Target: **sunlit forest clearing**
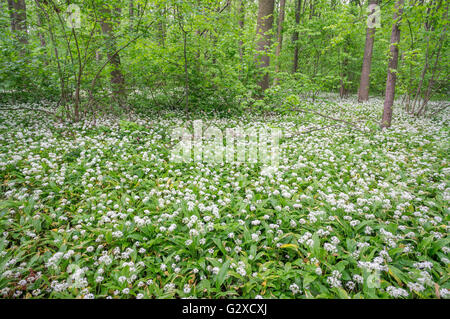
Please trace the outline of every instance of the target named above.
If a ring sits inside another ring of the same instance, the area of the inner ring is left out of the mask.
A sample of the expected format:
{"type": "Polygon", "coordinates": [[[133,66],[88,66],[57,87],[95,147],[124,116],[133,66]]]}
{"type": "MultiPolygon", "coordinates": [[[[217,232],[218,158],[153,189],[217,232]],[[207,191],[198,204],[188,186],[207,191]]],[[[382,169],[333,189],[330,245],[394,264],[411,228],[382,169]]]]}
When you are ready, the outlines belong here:
{"type": "Polygon", "coordinates": [[[244,298],[248,299],[291,298],[449,298],[450,242],[449,235],[449,87],[448,1],[438,0],[118,0],[108,1],[0,0],[0,298],[244,298]]]}

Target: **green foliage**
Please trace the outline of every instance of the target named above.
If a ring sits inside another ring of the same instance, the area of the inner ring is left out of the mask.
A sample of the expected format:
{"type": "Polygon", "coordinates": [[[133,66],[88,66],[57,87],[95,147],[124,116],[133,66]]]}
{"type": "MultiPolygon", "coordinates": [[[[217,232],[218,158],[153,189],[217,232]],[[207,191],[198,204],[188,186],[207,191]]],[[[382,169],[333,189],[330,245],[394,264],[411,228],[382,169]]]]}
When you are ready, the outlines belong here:
{"type": "MultiPolygon", "coordinates": [[[[304,132],[309,128],[323,128],[335,123],[318,116],[309,116],[285,109],[283,114],[248,114],[208,118],[208,123],[222,130],[232,127],[283,128],[283,137],[280,141],[280,165],[274,175],[264,175],[261,166],[248,163],[218,165],[206,162],[176,163],[170,160],[171,132],[175,127],[191,127],[192,121],[179,111],[141,114],[137,120],[124,116],[122,120],[104,118],[97,127],[89,127],[88,119],[78,123],[58,123],[34,111],[0,112],[0,119],[0,195],[0,297],[5,298],[256,298],[450,298],[449,286],[448,190],[450,185],[448,175],[448,116],[433,120],[412,118],[403,112],[396,112],[395,129],[356,131],[349,127],[304,132]],[[379,286],[371,286],[374,277],[379,279],[379,286]]],[[[353,122],[364,116],[367,120],[359,122],[360,128],[369,129],[378,119],[377,111],[380,102],[360,104],[335,100],[330,103],[308,103],[294,93],[285,98],[286,104],[305,105],[312,110],[328,114],[339,111],[339,116],[353,122]]]]}
{"type": "MultiPolygon", "coordinates": [[[[70,2],[80,7],[80,28],[72,29],[67,25],[66,5],[58,3],[54,7],[46,3],[30,2],[27,6],[27,21],[30,27],[27,46],[20,43],[16,34],[10,30],[9,12],[5,9],[0,15],[0,26],[3,31],[0,37],[0,78],[1,102],[8,103],[42,100],[51,100],[59,103],[66,114],[64,118],[75,118],[75,114],[115,112],[123,108],[185,109],[191,111],[214,111],[227,112],[231,109],[244,109],[253,105],[258,109],[262,107],[254,99],[261,96],[257,84],[260,74],[255,60],[256,22],[257,2],[246,2],[244,14],[240,14],[239,2],[211,1],[139,0],[133,2],[133,10],[129,11],[129,2],[124,0],[106,1],[95,0],[70,2]],[[113,92],[112,73],[118,68],[125,80],[125,101],[119,102],[113,92]],[[113,50],[121,58],[119,67],[113,65],[109,58],[113,50]],[[109,23],[112,28],[112,37],[102,30],[103,21],[109,23]],[[243,17],[243,27],[238,23],[243,17]]],[[[272,40],[270,73],[272,79],[277,78],[280,86],[267,93],[276,105],[276,93],[285,96],[292,94],[315,99],[320,92],[338,92],[342,85],[346,93],[356,93],[359,85],[366,27],[366,1],[352,1],[348,2],[320,0],[302,7],[299,25],[295,23],[294,2],[288,2],[284,27],[284,44],[280,57],[275,57],[276,42],[272,40]],[[296,74],[291,73],[295,45],[299,48],[299,67],[296,74]],[[289,40],[294,32],[300,33],[296,44],[289,40]],[[281,66],[280,73],[274,74],[275,60],[281,66]]],[[[400,66],[398,72],[400,94],[413,94],[422,84],[422,98],[430,82],[437,99],[448,95],[448,39],[442,35],[449,21],[444,18],[446,7],[425,3],[420,5],[406,1],[402,23],[400,66]],[[429,62],[421,85],[421,75],[428,55],[429,62]],[[434,63],[441,42],[440,58],[434,63]]],[[[381,27],[376,31],[371,74],[371,91],[373,95],[383,94],[385,87],[393,3],[384,1],[381,5],[381,27]]],[[[275,23],[280,12],[275,11],[275,23]]]]}

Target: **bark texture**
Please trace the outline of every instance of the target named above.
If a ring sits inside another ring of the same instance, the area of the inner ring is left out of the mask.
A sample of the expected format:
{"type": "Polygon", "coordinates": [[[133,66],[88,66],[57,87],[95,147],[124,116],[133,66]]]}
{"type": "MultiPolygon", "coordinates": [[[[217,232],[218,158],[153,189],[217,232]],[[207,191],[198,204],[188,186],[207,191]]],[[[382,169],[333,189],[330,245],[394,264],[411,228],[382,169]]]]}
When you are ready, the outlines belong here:
{"type": "MultiPolygon", "coordinates": [[[[257,25],[257,34],[258,40],[257,45],[257,49],[259,52],[256,58],[259,68],[266,68],[270,66],[270,60],[269,53],[271,42],[271,37],[270,32],[273,26],[273,22],[274,0],[259,0],[258,14],[257,25]]],[[[264,74],[262,79],[259,84],[263,91],[269,88],[269,76],[268,71],[264,70],[264,74]]]]}
{"type": "Polygon", "coordinates": [[[393,110],[392,108],[395,97],[396,75],[397,70],[398,66],[398,60],[399,50],[398,46],[400,39],[400,30],[399,26],[402,13],[402,9],[404,0],[398,0],[395,7],[396,7],[393,18],[394,22],[393,24],[390,43],[390,56],[386,86],[384,106],[381,127],[386,128],[391,126],[392,116],[393,110]]]}
{"type": "Polygon", "coordinates": [[[125,99],[125,80],[121,68],[120,56],[117,52],[116,43],[115,43],[113,27],[113,12],[109,9],[103,6],[102,11],[103,16],[100,23],[103,34],[107,37],[107,57],[112,68],[110,76],[110,80],[112,88],[113,95],[116,100],[120,106],[123,106],[125,99]]]}
{"type": "MultiPolygon", "coordinates": [[[[280,0],[280,4],[278,21],[277,34],[277,40],[278,44],[276,50],[276,54],[277,60],[275,72],[278,73],[280,69],[280,63],[279,58],[281,54],[283,41],[283,27],[285,16],[285,10],[286,0],[280,0]]],[[[275,78],[274,82],[275,86],[278,82],[278,78],[275,78]]]]}
{"type": "Polygon", "coordinates": [[[23,44],[28,44],[27,25],[26,5],[25,0],[8,0],[8,7],[10,12],[11,30],[16,33],[19,41],[23,44]]]}

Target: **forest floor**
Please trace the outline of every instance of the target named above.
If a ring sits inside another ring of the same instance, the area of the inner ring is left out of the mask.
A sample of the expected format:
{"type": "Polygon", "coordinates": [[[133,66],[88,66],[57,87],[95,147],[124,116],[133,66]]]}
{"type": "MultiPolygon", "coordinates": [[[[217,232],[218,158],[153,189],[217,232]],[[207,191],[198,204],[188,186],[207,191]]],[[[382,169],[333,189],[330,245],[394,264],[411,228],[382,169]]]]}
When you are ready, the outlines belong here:
{"type": "Polygon", "coordinates": [[[383,101],[376,99],[361,105],[349,100],[335,103],[332,108],[322,105],[310,105],[316,111],[357,124],[357,128],[312,114],[287,111],[280,114],[195,118],[203,121],[204,128],[213,125],[224,132],[229,127],[281,128],[279,166],[268,168],[260,163],[218,164],[203,162],[177,163],[169,159],[175,141],[170,134],[174,127],[192,128],[192,122],[177,112],[131,116],[127,119],[104,118],[93,123],[60,124],[43,113],[21,110],[0,112],[0,296],[22,298],[54,297],[117,298],[227,297],[264,298],[449,298],[450,251],[448,202],[450,198],[449,165],[448,161],[450,112],[443,112],[435,119],[417,118],[405,114],[396,105],[392,129],[382,131],[377,129],[383,101]]]}

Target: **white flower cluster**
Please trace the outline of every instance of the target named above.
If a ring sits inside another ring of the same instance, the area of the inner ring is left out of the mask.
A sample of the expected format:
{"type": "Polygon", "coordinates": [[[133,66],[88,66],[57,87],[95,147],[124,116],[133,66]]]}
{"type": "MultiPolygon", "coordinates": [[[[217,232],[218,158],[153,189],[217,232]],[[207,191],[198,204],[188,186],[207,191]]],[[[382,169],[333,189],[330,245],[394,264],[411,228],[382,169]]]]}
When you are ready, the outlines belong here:
{"type": "Polygon", "coordinates": [[[395,298],[406,297],[409,295],[407,291],[401,288],[397,288],[393,286],[390,286],[386,288],[387,293],[391,296],[395,298]]]}

